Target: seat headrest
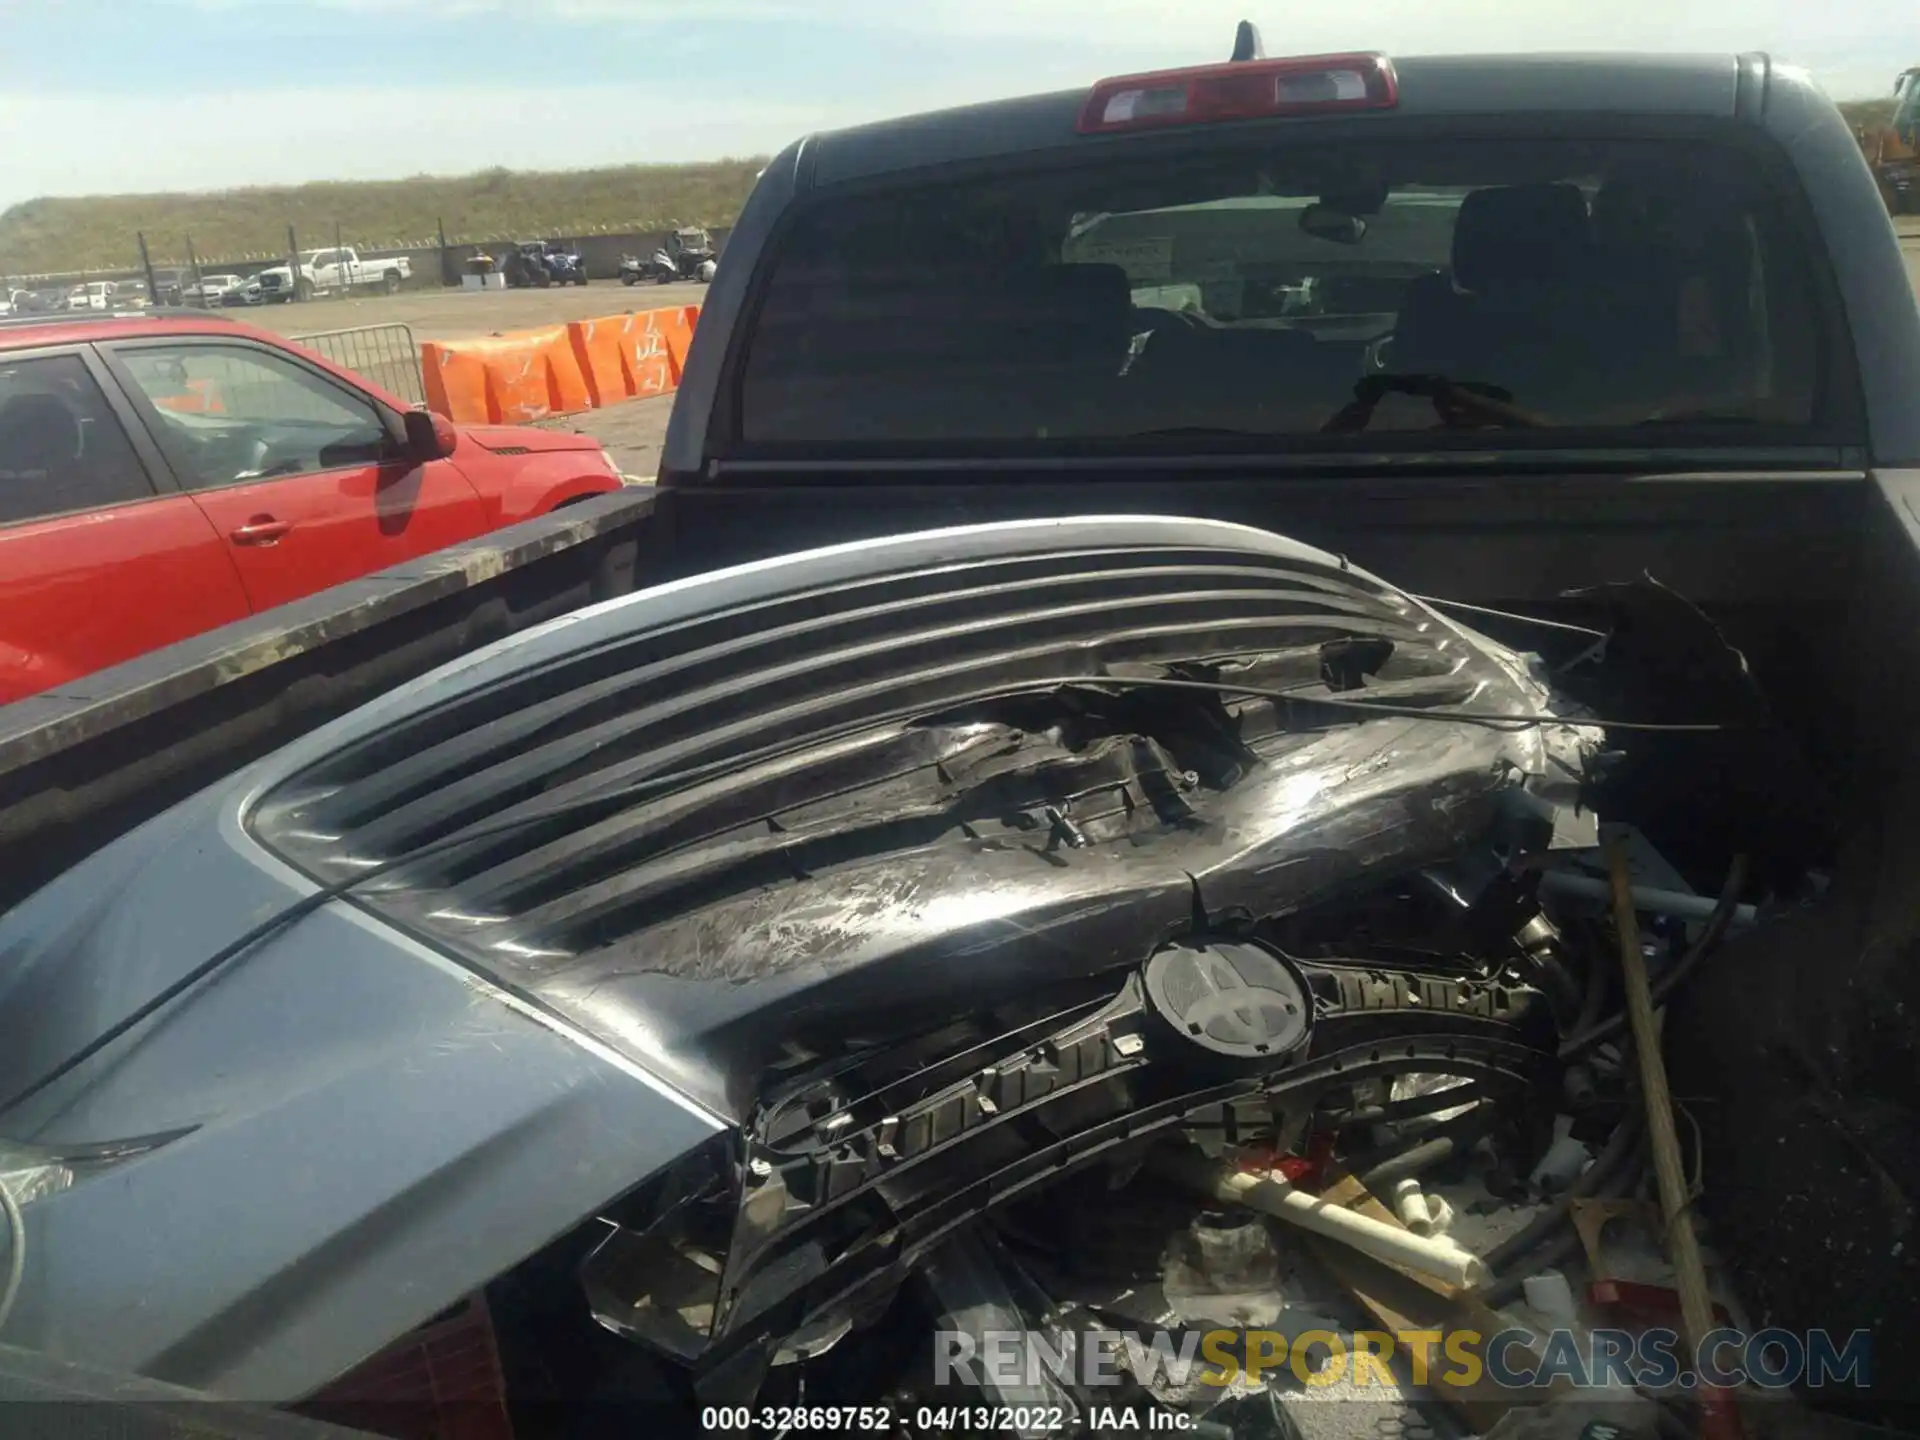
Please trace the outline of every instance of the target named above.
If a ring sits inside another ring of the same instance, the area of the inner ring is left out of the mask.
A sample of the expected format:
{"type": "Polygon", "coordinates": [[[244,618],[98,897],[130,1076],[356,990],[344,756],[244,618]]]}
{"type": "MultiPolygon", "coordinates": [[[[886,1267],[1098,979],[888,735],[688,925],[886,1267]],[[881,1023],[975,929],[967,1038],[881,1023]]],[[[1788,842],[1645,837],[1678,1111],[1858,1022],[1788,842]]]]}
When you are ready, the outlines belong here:
{"type": "Polygon", "coordinates": [[[0,469],[37,470],[77,459],[81,448],[81,426],[70,408],[56,396],[40,391],[13,396],[0,409],[0,469]]]}
{"type": "Polygon", "coordinates": [[[1611,250],[1663,253],[1672,257],[1713,255],[1739,245],[1743,208],[1688,177],[1656,176],[1622,176],[1601,187],[1593,199],[1593,230],[1597,243],[1611,250]]]}
{"type": "Polygon", "coordinates": [[[1452,258],[1454,280],[1463,290],[1479,291],[1519,285],[1561,282],[1578,276],[1591,263],[1591,234],[1585,197],[1577,186],[1566,184],[1538,184],[1477,190],[1468,195],[1460,207],[1454,232],[1452,258]]]}

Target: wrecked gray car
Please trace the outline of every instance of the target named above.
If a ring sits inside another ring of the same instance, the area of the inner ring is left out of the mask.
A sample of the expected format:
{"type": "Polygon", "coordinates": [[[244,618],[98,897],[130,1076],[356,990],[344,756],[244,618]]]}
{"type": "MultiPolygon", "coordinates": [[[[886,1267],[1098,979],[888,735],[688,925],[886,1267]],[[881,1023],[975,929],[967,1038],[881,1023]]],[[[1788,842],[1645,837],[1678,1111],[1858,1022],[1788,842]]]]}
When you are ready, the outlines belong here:
{"type": "MultiPolygon", "coordinates": [[[[1624,1194],[1639,1178],[1637,1117],[1608,955],[1599,821],[1632,839],[1658,996],[1743,922],[1744,854],[1720,893],[1694,894],[1635,829],[1701,732],[1749,722],[1740,767],[1768,732],[1738,662],[1688,604],[1649,583],[1595,599],[1632,623],[1632,644],[1546,622],[1537,649],[1512,649],[1335,556],[1244,526],[1181,519],[1095,518],[985,525],[837,547],[699,576],[568,615],[408,684],[129,833],[0,919],[0,1175],[23,1203],[26,1267],[5,1340],[242,1397],[298,1403],[476,1294],[487,1295],[511,1388],[600,1399],[671,1434],[725,1408],[789,1401],[885,1406],[903,1434],[929,1400],[934,1331],[1100,1322],[1181,1312],[1174,1292],[1204,1290],[1219,1209],[1168,1176],[1250,1150],[1387,1181],[1419,1145],[1487,1156],[1524,1179],[1557,1143],[1585,1145],[1584,1194],[1624,1194]],[[1633,712],[1674,662],[1695,667],[1711,724],[1636,723],[1633,712]]],[[[1763,808],[1811,845],[1822,821],[1785,759],[1686,824],[1696,866],[1763,808]]],[[[1474,1261],[1495,1302],[1558,1236],[1551,1211],[1474,1261]]],[[[1052,1380],[1038,1392],[1067,1434],[1094,1428],[1088,1396],[1052,1380]]],[[[1191,1405],[1139,1375],[1131,1402],[1191,1405]]],[[[1804,859],[1776,851],[1753,862],[1791,873],[1804,859]]]]}

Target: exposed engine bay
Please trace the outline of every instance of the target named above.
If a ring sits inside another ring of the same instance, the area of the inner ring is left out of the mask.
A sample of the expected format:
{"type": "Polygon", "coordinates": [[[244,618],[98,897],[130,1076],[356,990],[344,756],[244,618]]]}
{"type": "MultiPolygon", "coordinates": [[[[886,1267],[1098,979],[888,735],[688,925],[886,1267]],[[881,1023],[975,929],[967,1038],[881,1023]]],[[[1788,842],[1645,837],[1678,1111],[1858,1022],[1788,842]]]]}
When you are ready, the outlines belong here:
{"type": "MultiPolygon", "coordinates": [[[[1068,1433],[1202,1426],[1215,1437],[1315,1434],[1298,1367],[1222,1388],[1121,1359],[1110,1390],[1025,1364],[1020,1382],[934,1374],[938,1338],[1047,1337],[1247,1326],[1345,1334],[1398,1317],[1356,1263],[1425,1276],[1427,1301],[1548,1331],[1574,1315],[1671,1294],[1673,1272],[1652,1245],[1651,1282],[1598,1273],[1597,1238],[1574,1224],[1582,1204],[1632,1206],[1652,1193],[1609,903],[1608,846],[1631,863],[1637,944],[1663,1000],[1728,936],[1811,893],[1829,841],[1820,793],[1773,727],[1739,660],[1691,605],[1650,583],[1589,597],[1608,628],[1545,627],[1537,650],[1511,650],[1409,598],[1295,566],[1279,608],[1252,619],[1205,607],[1206,644],[1174,625],[1094,642],[1057,622],[1045,640],[1097,655],[1077,677],[1040,643],[959,683],[863,669],[865,714],[906,693],[926,703],[854,732],[824,702],[807,716],[813,743],[772,752],[736,735],[691,802],[539,839],[540,880],[521,841],[427,866],[377,903],[410,921],[460,911],[459,944],[491,929],[525,972],[601,1016],[620,994],[645,994],[656,1061],[732,1109],[734,1129],[644,1184],[564,1246],[575,1305],[656,1364],[693,1414],[760,1421],[791,1406],[867,1406],[892,1434],[1068,1433]],[[1306,1233],[1282,1215],[1342,1186],[1402,1240],[1306,1233]],[[1682,703],[1661,687],[1681,672],[1703,677],[1682,703]],[[571,889],[550,878],[557,858],[582,865],[571,889]],[[1239,1203],[1249,1174],[1270,1186],[1265,1203],[1239,1203]]],[[[444,835],[465,799],[413,772],[385,815],[364,810],[370,780],[434,750],[402,734],[271,799],[259,823],[272,842],[326,874],[304,834],[336,843],[351,823],[444,835]]],[[[1482,1433],[1445,1405],[1407,1403],[1425,1433],[1482,1433]]],[[[800,698],[845,697],[846,677],[822,660],[800,698]]],[[[1673,1410],[1628,1390],[1647,1435],[1677,1424],[1673,1410]]],[[[475,774],[474,735],[440,718],[448,748],[475,774]]],[[[577,749],[557,753],[564,785],[592,779],[577,749]]],[[[638,744],[594,755],[631,781],[638,744]]],[[[698,707],[671,689],[647,705],[698,707]]]]}
{"type": "MultiPolygon", "coordinates": [[[[1112,982],[1021,996],[901,1043],[825,1060],[771,1086],[735,1144],[676,1171],[611,1227],[580,1272],[597,1322],[682,1365],[707,1406],[888,1401],[890,1416],[947,1416],[957,1396],[932,1373],[934,1334],[1051,1336],[1058,1355],[1081,1354],[1095,1332],[1230,1328],[1359,1329],[1323,1276],[1299,1290],[1311,1261],[1273,1220],[1178,1181],[1202,1171],[1273,1167],[1315,1189],[1347,1175],[1380,1197],[1446,1206],[1420,1179],[1438,1172],[1514,1218],[1485,1266],[1426,1219],[1433,1274],[1475,1287],[1486,1304],[1510,1303],[1568,1233],[1551,1222],[1568,1196],[1622,1199],[1645,1180],[1637,1113],[1618,1039],[1587,850],[1529,850],[1521,841],[1401,876],[1361,895],[1179,937],[1112,982]]],[[[1109,1406],[1167,1409],[1250,1435],[1297,1433],[1276,1390],[1199,1384],[1119,1363],[1120,1392],[1079,1389],[1040,1365],[1040,1385],[982,1383],[972,1403],[1041,1432],[1102,1433],[1109,1406]]],[[[1690,925],[1663,917],[1646,937],[1676,966],[1713,919],[1708,901],[1690,925]]],[[[1502,1233],[1471,1216],[1458,1229],[1502,1233]]]]}

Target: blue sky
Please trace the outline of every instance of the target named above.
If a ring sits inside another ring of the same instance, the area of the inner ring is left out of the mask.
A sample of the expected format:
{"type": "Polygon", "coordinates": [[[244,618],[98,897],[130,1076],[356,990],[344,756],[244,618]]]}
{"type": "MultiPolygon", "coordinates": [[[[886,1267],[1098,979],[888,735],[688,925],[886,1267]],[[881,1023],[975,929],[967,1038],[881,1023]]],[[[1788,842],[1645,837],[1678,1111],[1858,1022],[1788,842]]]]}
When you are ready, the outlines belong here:
{"type": "Polygon", "coordinates": [[[805,131],[920,109],[1089,82],[1103,74],[1224,58],[1239,17],[1260,22],[1271,54],[1377,48],[1396,54],[1555,49],[1767,50],[1810,67],[1838,99],[1885,92],[1901,66],[1920,62],[1920,3],[1904,0],[1208,0],[229,0],[0,0],[0,207],[41,194],[80,194],[463,172],[493,165],[547,168],[769,152],[805,131]]]}

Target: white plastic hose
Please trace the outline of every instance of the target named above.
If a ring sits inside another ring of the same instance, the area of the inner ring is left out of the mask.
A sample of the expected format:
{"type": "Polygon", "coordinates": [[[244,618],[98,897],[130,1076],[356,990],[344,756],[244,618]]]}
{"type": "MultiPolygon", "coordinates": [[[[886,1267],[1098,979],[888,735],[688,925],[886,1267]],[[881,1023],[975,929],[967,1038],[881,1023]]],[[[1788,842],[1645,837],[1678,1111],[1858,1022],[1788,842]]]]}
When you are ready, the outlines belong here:
{"type": "Polygon", "coordinates": [[[1404,1226],[1417,1236],[1428,1236],[1435,1232],[1429,1201],[1416,1177],[1409,1176],[1395,1182],[1392,1188],[1393,1208],[1404,1226]]]}
{"type": "Polygon", "coordinates": [[[1446,1236],[1420,1236],[1301,1191],[1279,1178],[1245,1173],[1230,1165],[1218,1165],[1193,1152],[1166,1151],[1159,1164],[1171,1179],[1219,1201],[1241,1204],[1356,1249],[1386,1263],[1413,1270],[1463,1289],[1489,1284],[1493,1276],[1484,1261],[1446,1236]]]}

